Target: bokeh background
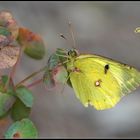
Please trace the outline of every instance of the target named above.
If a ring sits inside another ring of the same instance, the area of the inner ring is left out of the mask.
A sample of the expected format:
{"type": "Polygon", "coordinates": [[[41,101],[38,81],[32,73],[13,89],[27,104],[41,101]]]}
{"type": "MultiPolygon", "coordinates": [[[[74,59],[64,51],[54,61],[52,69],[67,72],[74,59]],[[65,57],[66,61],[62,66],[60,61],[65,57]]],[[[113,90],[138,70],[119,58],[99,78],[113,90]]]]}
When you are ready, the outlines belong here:
{"type": "MultiPolygon", "coordinates": [[[[72,22],[74,27],[76,39],[76,45],[78,50],[83,53],[93,53],[98,54],[132,65],[139,69],[140,69],[140,34],[135,34],[134,32],[135,28],[140,26],[140,2],[87,2],[40,2],[42,1],[36,2],[12,2],[0,1],[0,10],[6,10],[11,11],[19,24],[20,25],[28,28],[42,36],[46,45],[46,49],[47,53],[44,59],[40,61],[36,61],[24,55],[17,70],[16,81],[19,81],[26,76],[45,65],[49,56],[54,52],[56,48],[71,48],[64,40],[59,37],[59,33],[64,33],[69,39],[68,19],[72,22]]],[[[140,138],[140,88],[134,91],[130,95],[123,98],[116,107],[109,110],[101,111],[97,111],[91,107],[85,109],[77,99],[73,91],[70,87],[66,86],[62,94],[58,88],[51,91],[46,91],[43,85],[39,85],[36,87],[32,88],[34,96],[34,106],[30,117],[35,124],[39,131],[39,137],[42,138],[128,138],[132,137],[136,138],[140,138]]],[[[0,127],[0,138],[2,134],[8,127],[4,121],[0,127]]]]}

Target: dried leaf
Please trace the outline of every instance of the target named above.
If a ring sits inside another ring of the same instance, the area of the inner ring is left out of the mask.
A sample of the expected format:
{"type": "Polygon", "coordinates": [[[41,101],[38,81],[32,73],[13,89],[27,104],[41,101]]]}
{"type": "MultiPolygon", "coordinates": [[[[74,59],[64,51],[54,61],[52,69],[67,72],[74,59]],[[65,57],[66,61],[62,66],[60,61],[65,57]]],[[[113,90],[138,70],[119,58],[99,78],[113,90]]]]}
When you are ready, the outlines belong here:
{"type": "Polygon", "coordinates": [[[11,33],[6,27],[0,26],[0,48],[7,46],[11,43],[13,42],[13,38],[11,33]]]}
{"type": "Polygon", "coordinates": [[[16,39],[18,35],[18,28],[19,28],[16,21],[15,20],[10,12],[6,11],[1,11],[0,14],[0,26],[2,26],[8,28],[10,32],[11,32],[14,39],[16,39]]]}
{"type": "Polygon", "coordinates": [[[45,53],[45,46],[43,41],[41,37],[37,34],[36,34],[25,28],[19,28],[19,32],[18,41],[20,45],[24,47],[24,50],[25,54],[26,54],[32,58],[37,59],[42,59],[44,57],[45,53]]]}
{"type": "Polygon", "coordinates": [[[19,47],[9,46],[5,46],[7,47],[3,47],[0,51],[0,69],[4,69],[9,68],[13,66],[14,66],[14,65],[17,61],[17,60],[19,53],[19,47]]]}
{"type": "Polygon", "coordinates": [[[6,36],[2,35],[0,35],[0,48],[2,48],[6,46],[10,43],[10,41],[6,36]]]}
{"type": "Polygon", "coordinates": [[[28,42],[37,41],[42,41],[42,39],[39,35],[34,33],[28,29],[20,27],[19,30],[19,38],[18,38],[22,45],[23,45],[28,42]]]}

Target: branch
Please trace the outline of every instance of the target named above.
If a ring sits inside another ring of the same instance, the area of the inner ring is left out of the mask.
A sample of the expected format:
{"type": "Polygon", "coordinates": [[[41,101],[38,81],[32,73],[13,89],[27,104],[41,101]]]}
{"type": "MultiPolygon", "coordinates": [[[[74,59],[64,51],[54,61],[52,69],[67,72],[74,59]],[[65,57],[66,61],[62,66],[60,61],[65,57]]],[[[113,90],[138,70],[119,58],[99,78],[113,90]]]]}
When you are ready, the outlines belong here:
{"type": "Polygon", "coordinates": [[[19,54],[17,60],[10,73],[10,77],[12,80],[14,76],[16,71],[17,66],[19,63],[20,59],[22,55],[22,51],[23,53],[22,48],[23,47],[20,47],[19,54]]]}
{"type": "Polygon", "coordinates": [[[44,81],[43,80],[42,78],[40,79],[39,79],[30,84],[25,87],[30,88],[44,81]]]}
{"type": "Polygon", "coordinates": [[[33,73],[21,81],[16,85],[16,88],[21,85],[25,82],[33,77],[46,69],[46,66],[44,67],[38,71],[33,73]]]}

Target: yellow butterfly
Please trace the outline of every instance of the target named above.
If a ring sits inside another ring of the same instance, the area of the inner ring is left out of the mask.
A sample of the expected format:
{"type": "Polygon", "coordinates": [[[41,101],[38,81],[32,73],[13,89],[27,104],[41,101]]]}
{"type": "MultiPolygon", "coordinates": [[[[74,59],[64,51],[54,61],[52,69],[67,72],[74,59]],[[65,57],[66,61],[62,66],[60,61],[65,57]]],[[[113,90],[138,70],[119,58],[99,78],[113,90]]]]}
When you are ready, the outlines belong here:
{"type": "Polygon", "coordinates": [[[93,54],[87,55],[81,55],[83,54],[78,55],[76,50],[70,50],[68,53],[69,59],[68,57],[69,61],[66,64],[66,68],[69,73],[69,75],[70,81],[75,92],[77,97],[86,108],[89,105],[94,106],[97,110],[101,110],[108,109],[113,107],[119,102],[121,98],[129,93],[133,90],[140,85],[140,72],[133,67],[125,64],[120,63],[108,58],[102,57],[104,56],[92,55],[93,54]]]}
{"type": "MultiPolygon", "coordinates": [[[[71,49],[71,50],[65,53],[65,55],[60,55],[60,52],[58,55],[61,59],[65,57],[66,59],[65,66],[69,76],[68,77],[71,84],[76,94],[76,97],[80,100],[82,104],[86,107],[89,105],[93,106],[95,109],[100,110],[108,109],[113,107],[119,102],[121,98],[137,88],[140,84],[140,72],[136,69],[133,67],[113,60],[102,56],[90,54],[79,54],[76,49],[71,49]]],[[[65,37],[61,35],[63,38],[65,37]]],[[[65,60],[63,60],[62,65],[64,61],[65,60]]]]}

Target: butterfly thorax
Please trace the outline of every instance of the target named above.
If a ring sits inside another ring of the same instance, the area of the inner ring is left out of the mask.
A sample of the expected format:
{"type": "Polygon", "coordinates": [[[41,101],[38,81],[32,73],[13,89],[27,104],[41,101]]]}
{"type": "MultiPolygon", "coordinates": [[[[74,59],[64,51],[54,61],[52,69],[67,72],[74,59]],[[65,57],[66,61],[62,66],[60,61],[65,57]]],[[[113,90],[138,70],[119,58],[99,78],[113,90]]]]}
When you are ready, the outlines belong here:
{"type": "Polygon", "coordinates": [[[70,60],[69,58],[69,62],[67,64],[67,69],[68,71],[72,71],[74,68],[74,62],[75,60],[71,58],[70,60]]]}
{"type": "Polygon", "coordinates": [[[75,66],[74,64],[78,55],[79,55],[78,51],[75,49],[70,49],[72,50],[68,51],[69,61],[67,64],[67,70],[70,72],[80,72],[80,69],[75,66]]]}
{"type": "Polygon", "coordinates": [[[77,67],[74,65],[75,59],[71,59],[67,64],[67,70],[70,72],[81,72],[81,70],[77,67]]]}

